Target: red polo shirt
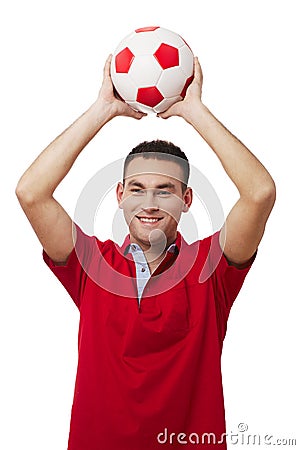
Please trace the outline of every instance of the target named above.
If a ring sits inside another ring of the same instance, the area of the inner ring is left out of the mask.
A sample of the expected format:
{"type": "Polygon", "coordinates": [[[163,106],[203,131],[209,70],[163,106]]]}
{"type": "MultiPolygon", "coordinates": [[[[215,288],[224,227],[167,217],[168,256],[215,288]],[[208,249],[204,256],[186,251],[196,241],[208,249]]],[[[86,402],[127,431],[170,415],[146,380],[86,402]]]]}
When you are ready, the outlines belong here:
{"type": "Polygon", "coordinates": [[[65,265],[56,265],[43,250],[43,257],[45,262],[67,290],[80,311],[80,319],[78,341],[78,364],[70,428],[68,450],[151,450],[167,448],[179,448],[226,449],[226,442],[222,435],[225,431],[225,422],[221,370],[221,351],[230,309],[243,283],[254,257],[246,268],[242,269],[229,265],[219,246],[219,232],[207,238],[189,245],[178,232],[176,243],[178,251],[169,253],[147,283],[138,306],[135,265],[132,255],[128,253],[129,235],[121,247],[110,240],[101,243],[95,236],[87,236],[76,224],[77,242],[65,265]]]}

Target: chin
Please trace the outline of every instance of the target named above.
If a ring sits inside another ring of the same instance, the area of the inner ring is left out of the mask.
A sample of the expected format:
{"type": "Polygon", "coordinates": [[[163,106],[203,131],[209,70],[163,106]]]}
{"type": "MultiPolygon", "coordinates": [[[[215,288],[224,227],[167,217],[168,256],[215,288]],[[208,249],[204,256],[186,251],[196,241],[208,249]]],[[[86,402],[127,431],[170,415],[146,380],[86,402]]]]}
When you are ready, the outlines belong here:
{"type": "Polygon", "coordinates": [[[139,243],[139,242],[145,246],[151,247],[150,246],[156,243],[163,242],[168,243],[173,241],[176,239],[177,229],[172,231],[171,233],[159,228],[155,228],[157,229],[145,232],[141,232],[140,230],[133,229],[129,229],[129,230],[131,237],[139,243]],[[152,238],[150,243],[150,235],[152,232],[152,238]],[[158,232],[160,233],[155,233],[156,230],[160,231],[158,232]]]}
{"type": "Polygon", "coordinates": [[[136,232],[138,231],[134,230],[129,229],[130,235],[137,243],[141,243],[148,246],[152,245],[150,243],[149,235],[150,237],[150,232],[146,233],[136,232]]]}

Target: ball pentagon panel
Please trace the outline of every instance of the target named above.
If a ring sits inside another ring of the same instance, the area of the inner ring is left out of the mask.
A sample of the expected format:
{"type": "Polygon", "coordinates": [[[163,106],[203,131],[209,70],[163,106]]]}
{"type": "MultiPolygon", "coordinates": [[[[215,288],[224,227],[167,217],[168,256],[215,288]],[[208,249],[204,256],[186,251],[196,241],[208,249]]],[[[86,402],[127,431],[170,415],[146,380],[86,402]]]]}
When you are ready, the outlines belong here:
{"type": "Polygon", "coordinates": [[[161,102],[164,98],[163,96],[156,86],[150,86],[152,87],[139,88],[137,94],[137,102],[141,103],[152,108],[153,108],[161,102]]]}
{"type": "Polygon", "coordinates": [[[193,80],[193,76],[192,76],[188,78],[187,78],[184,86],[182,90],[180,95],[181,95],[182,98],[184,98],[186,94],[186,92],[189,86],[193,80]]]}
{"type": "Polygon", "coordinates": [[[115,65],[116,73],[128,73],[129,70],[132,63],[134,59],[134,55],[128,47],[126,47],[118,53],[115,57],[115,65]]]}
{"type": "Polygon", "coordinates": [[[149,26],[147,27],[140,28],[135,30],[136,33],[144,32],[148,32],[153,31],[161,27],[157,26],[149,26]]]}
{"type": "Polygon", "coordinates": [[[178,49],[174,47],[164,43],[162,43],[159,47],[154,54],[154,56],[160,65],[163,69],[166,69],[180,65],[179,64],[179,54],[178,49]]]}

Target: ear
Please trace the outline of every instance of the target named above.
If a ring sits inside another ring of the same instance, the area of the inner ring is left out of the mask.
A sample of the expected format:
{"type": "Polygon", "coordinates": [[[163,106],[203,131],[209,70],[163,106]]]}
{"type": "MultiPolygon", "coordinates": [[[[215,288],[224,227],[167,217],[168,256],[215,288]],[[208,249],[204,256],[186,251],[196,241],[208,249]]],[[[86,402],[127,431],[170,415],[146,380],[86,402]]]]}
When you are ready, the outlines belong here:
{"type": "Polygon", "coordinates": [[[192,188],[188,187],[187,188],[183,196],[183,206],[182,211],[184,212],[188,212],[190,207],[192,203],[193,197],[193,193],[192,188]]]}
{"type": "Polygon", "coordinates": [[[120,182],[118,182],[116,189],[116,194],[119,207],[120,209],[124,208],[122,206],[122,202],[124,190],[124,187],[122,183],[120,182]]]}

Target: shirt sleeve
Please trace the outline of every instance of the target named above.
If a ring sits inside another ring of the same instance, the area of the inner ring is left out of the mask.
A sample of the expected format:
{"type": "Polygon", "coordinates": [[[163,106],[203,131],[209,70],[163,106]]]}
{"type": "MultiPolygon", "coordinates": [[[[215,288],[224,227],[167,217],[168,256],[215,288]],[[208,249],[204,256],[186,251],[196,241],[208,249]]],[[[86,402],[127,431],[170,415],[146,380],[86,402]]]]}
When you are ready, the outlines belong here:
{"type": "Polygon", "coordinates": [[[76,242],[65,264],[56,264],[49,256],[43,248],[43,258],[46,264],[66,289],[69,294],[78,308],[80,310],[81,301],[88,275],[87,273],[97,246],[97,242],[95,237],[86,235],[77,224],[73,222],[76,230],[76,242]]]}
{"type": "Polygon", "coordinates": [[[205,253],[207,258],[201,276],[202,280],[210,278],[213,288],[217,317],[222,340],[224,338],[226,331],[226,325],[231,308],[236,298],[240,291],[246,277],[256,257],[257,250],[248,262],[240,268],[233,265],[228,261],[224,254],[219,242],[219,238],[220,230],[205,240],[206,249],[205,253]]]}

